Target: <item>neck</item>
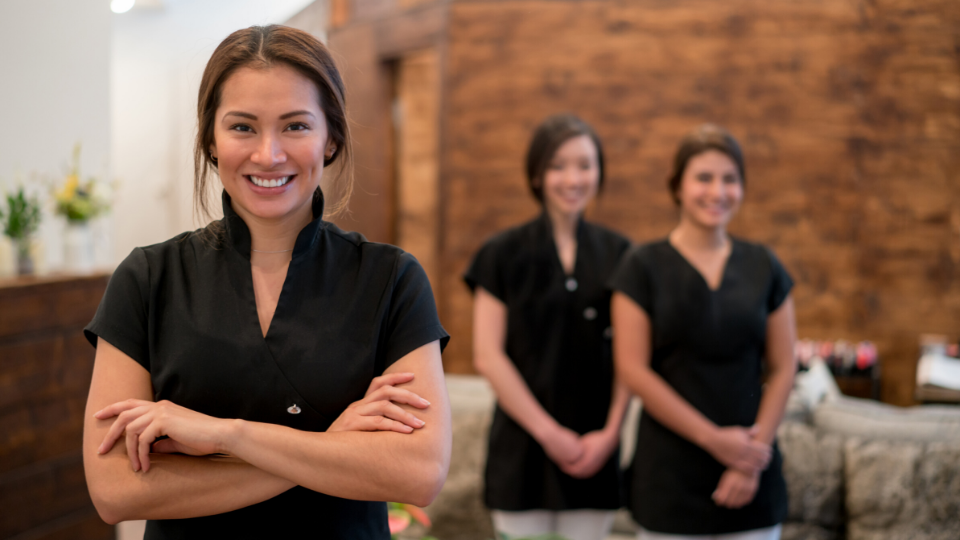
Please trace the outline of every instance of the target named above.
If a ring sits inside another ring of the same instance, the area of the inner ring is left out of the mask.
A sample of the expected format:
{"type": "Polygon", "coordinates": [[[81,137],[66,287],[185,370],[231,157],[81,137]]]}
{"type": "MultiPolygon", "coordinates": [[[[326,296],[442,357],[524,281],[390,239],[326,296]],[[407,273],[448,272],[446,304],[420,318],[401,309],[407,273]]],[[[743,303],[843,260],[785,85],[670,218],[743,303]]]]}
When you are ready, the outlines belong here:
{"type": "Polygon", "coordinates": [[[299,233],[313,218],[311,204],[306,204],[295,212],[290,215],[274,219],[266,219],[255,216],[236,206],[232,206],[235,212],[242,218],[250,232],[251,240],[251,260],[258,259],[268,259],[272,260],[278,258],[289,260],[299,233]],[[257,253],[252,250],[260,252],[281,252],[279,253],[257,253]]]}
{"type": "Polygon", "coordinates": [[[575,241],[577,228],[580,218],[580,214],[569,214],[557,211],[547,206],[546,211],[551,223],[553,230],[553,234],[558,244],[568,241],[575,241]]]}
{"type": "Polygon", "coordinates": [[[725,226],[710,227],[706,227],[692,221],[684,216],[682,216],[679,224],[670,234],[670,240],[676,245],[680,245],[695,250],[714,250],[726,248],[730,241],[725,226]]]}

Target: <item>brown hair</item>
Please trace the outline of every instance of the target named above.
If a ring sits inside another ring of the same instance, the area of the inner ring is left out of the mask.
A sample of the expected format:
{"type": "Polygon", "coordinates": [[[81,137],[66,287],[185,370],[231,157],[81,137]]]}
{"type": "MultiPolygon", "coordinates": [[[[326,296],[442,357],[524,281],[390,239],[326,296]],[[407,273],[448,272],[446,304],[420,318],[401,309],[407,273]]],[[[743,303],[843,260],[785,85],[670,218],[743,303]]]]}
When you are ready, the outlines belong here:
{"type": "Polygon", "coordinates": [[[337,197],[328,214],[337,215],[346,207],[353,188],[352,148],[346,114],[344,85],[330,53],[320,41],[305,31],[278,25],[252,27],[235,31],[219,44],[207,64],[200,84],[197,109],[198,129],[194,151],[194,208],[198,217],[209,217],[210,213],[206,193],[208,175],[215,166],[208,149],[213,145],[215,115],[221,99],[223,84],[233,72],[242,67],[265,69],[278,65],[287,65],[315,83],[320,97],[320,106],[326,118],[329,139],[337,145],[332,157],[324,159],[324,168],[338,161],[337,175],[331,185],[337,197]]]}
{"type": "Polygon", "coordinates": [[[558,114],[549,117],[540,124],[534,132],[526,157],[526,172],[529,186],[536,199],[543,204],[543,178],[550,163],[559,147],[569,139],[585,135],[590,137],[596,147],[599,172],[598,192],[603,185],[604,177],[604,156],[601,141],[591,126],[573,114],[558,114]]]}
{"type": "Polygon", "coordinates": [[[697,155],[710,150],[716,150],[728,156],[737,166],[741,181],[741,185],[745,185],[746,181],[743,154],[740,146],[736,139],[724,128],[711,124],[702,124],[683,137],[674,158],[673,171],[667,182],[673,202],[679,206],[680,202],[678,194],[685,170],[690,160],[697,155]]]}

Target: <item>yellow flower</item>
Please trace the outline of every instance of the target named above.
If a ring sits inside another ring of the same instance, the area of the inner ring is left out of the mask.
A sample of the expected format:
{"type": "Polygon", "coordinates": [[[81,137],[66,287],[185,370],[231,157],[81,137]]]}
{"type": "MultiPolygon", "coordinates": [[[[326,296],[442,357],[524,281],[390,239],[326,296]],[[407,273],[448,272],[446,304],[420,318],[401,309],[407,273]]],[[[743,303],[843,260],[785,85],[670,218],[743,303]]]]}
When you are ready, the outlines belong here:
{"type": "Polygon", "coordinates": [[[71,174],[66,177],[63,187],[55,194],[58,200],[66,202],[73,198],[79,185],[79,179],[77,174],[71,174]]]}

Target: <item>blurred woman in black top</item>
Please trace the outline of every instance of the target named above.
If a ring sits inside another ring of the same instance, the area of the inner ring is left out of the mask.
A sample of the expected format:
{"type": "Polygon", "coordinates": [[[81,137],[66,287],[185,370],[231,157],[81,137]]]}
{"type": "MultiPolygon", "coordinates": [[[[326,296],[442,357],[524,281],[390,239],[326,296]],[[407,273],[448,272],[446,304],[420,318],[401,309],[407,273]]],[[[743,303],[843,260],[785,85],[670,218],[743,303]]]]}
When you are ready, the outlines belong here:
{"type": "Polygon", "coordinates": [[[554,532],[573,540],[602,540],[611,527],[613,511],[621,505],[618,463],[619,428],[629,396],[623,386],[614,382],[610,343],[609,312],[610,294],[604,284],[630,243],[623,236],[582,219],[584,211],[603,183],[603,156],[599,138],[585,122],[569,114],[548,118],[534,133],[527,158],[527,174],[532,192],[543,206],[543,212],[534,220],[496,235],[480,249],[464,278],[474,292],[474,360],[477,370],[489,379],[498,400],[491,429],[485,477],[485,503],[492,509],[495,529],[512,537],[554,532]]]}
{"type": "Polygon", "coordinates": [[[668,238],[635,248],[624,258],[611,281],[617,374],[644,402],[629,487],[631,511],[643,529],[640,539],[684,537],[766,540],[779,538],[779,525],[786,516],[786,493],[775,436],[793,381],[795,328],[790,276],[768,248],[730,237],[725,228],[743,201],[745,179],[743,158],[739,145],[728,132],[706,124],[684,138],[677,153],[669,187],[680,212],[680,222],[668,238]]]}

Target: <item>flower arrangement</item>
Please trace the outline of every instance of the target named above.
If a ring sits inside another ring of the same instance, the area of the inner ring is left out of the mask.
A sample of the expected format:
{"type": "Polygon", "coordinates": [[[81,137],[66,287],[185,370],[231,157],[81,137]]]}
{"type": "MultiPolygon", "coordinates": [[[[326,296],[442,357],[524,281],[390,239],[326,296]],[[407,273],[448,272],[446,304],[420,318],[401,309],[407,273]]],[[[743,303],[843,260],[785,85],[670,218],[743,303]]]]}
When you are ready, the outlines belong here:
{"type": "Polygon", "coordinates": [[[0,217],[3,221],[4,233],[13,240],[26,240],[37,228],[40,221],[40,205],[36,197],[27,197],[24,189],[21,185],[15,192],[6,194],[7,212],[0,208],[0,217]]]}
{"type": "Polygon", "coordinates": [[[84,223],[97,216],[109,210],[111,195],[109,185],[89,176],[86,181],[82,181],[79,169],[80,153],[80,143],[74,147],[70,171],[65,178],[61,187],[54,192],[56,208],[56,213],[65,216],[70,223],[84,223]]]}
{"type": "MultiPolygon", "coordinates": [[[[391,538],[396,540],[398,534],[404,531],[415,521],[428,528],[431,526],[431,521],[424,510],[416,506],[410,504],[389,502],[388,505],[388,522],[391,538]]],[[[436,538],[429,536],[425,536],[420,540],[437,540],[436,538]]]]}
{"type": "Polygon", "coordinates": [[[0,207],[0,220],[2,220],[4,232],[17,246],[18,274],[29,274],[33,272],[33,263],[30,253],[30,237],[36,231],[40,221],[40,205],[36,197],[28,197],[22,185],[15,192],[6,194],[6,211],[0,207]]]}

